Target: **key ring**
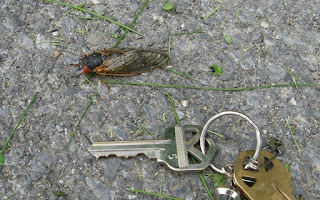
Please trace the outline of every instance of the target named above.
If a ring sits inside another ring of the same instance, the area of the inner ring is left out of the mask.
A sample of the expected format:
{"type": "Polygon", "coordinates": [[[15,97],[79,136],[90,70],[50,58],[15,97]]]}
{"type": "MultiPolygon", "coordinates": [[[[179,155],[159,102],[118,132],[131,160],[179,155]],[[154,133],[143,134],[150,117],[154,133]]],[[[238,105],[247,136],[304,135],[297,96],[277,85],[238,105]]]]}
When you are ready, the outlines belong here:
{"type": "MultiPolygon", "coordinates": [[[[200,140],[200,147],[203,154],[205,154],[205,138],[207,130],[212,123],[218,118],[225,115],[236,115],[241,117],[247,120],[254,128],[256,132],[256,138],[257,140],[255,152],[253,156],[245,167],[245,169],[249,169],[250,168],[254,169],[258,169],[258,161],[257,159],[259,155],[261,148],[262,144],[261,135],[259,130],[255,123],[248,117],[245,115],[241,113],[232,111],[226,111],[217,114],[208,120],[208,121],[205,125],[201,133],[200,140]]],[[[230,175],[230,172],[227,172],[224,168],[220,169],[215,166],[212,164],[210,164],[210,167],[214,170],[218,172],[223,174],[230,175]]]]}

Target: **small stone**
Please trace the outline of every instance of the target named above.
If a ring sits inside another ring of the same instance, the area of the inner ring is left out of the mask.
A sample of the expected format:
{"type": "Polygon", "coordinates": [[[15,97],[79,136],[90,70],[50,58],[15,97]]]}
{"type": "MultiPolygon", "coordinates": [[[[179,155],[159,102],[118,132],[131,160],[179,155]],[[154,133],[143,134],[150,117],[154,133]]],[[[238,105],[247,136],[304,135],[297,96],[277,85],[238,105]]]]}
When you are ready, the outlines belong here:
{"type": "Polygon", "coordinates": [[[52,34],[54,36],[58,36],[59,34],[59,32],[57,31],[53,31],[52,34]]]}
{"type": "Polygon", "coordinates": [[[51,48],[51,44],[49,43],[45,43],[45,41],[48,41],[45,37],[40,34],[37,34],[36,37],[36,44],[37,48],[42,49],[49,49],[51,48]]]}
{"type": "Polygon", "coordinates": [[[313,115],[316,119],[320,121],[320,111],[314,110],[313,113],[314,111],[313,115]]]}
{"type": "Polygon", "coordinates": [[[267,67],[267,73],[269,77],[272,81],[278,81],[283,80],[286,75],[287,75],[287,71],[279,65],[270,65],[268,66],[267,67]]]}
{"type": "Polygon", "coordinates": [[[292,97],[289,101],[289,104],[296,106],[297,106],[297,104],[296,100],[292,97]]]}
{"type": "Polygon", "coordinates": [[[255,64],[254,61],[250,58],[249,58],[244,61],[239,64],[241,64],[241,68],[245,70],[249,70],[253,68],[254,66],[255,68],[255,64]]]}
{"type": "Polygon", "coordinates": [[[268,28],[269,26],[269,24],[267,22],[263,21],[262,21],[260,25],[264,28],[268,28]]]}
{"type": "Polygon", "coordinates": [[[102,5],[97,5],[93,7],[95,8],[93,8],[95,12],[101,15],[105,15],[103,14],[107,11],[107,7],[106,7],[101,4],[102,5]]]}
{"type": "Polygon", "coordinates": [[[293,124],[297,126],[297,128],[305,128],[309,126],[310,125],[306,117],[302,116],[299,112],[299,114],[293,118],[292,123],[293,124]]]}
{"type": "Polygon", "coordinates": [[[28,50],[32,50],[34,48],[33,39],[24,33],[20,34],[20,35],[17,40],[18,44],[19,44],[23,47],[28,50]]]}
{"type": "Polygon", "coordinates": [[[320,77],[319,72],[315,71],[317,72],[313,72],[312,75],[313,79],[318,80],[320,79],[320,77]]]}
{"type": "Polygon", "coordinates": [[[45,173],[47,170],[47,169],[44,165],[39,162],[35,160],[32,160],[30,163],[31,171],[30,176],[31,174],[31,179],[34,181],[38,181],[45,173]]]}
{"type": "Polygon", "coordinates": [[[17,191],[21,194],[26,195],[29,190],[29,188],[31,185],[31,180],[29,176],[25,175],[20,175],[17,177],[16,190],[17,191]]]}
{"type": "Polygon", "coordinates": [[[54,58],[56,58],[60,56],[61,54],[61,52],[57,51],[55,51],[54,54],[54,58]]]}
{"type": "Polygon", "coordinates": [[[260,97],[258,93],[256,92],[248,92],[246,96],[246,100],[249,105],[258,105],[260,101],[260,97]]]}
{"type": "Polygon", "coordinates": [[[320,194],[320,182],[316,182],[315,184],[314,182],[314,191],[319,194],[320,194]]]}
{"type": "Polygon", "coordinates": [[[99,181],[94,179],[90,177],[86,177],[85,179],[86,183],[88,186],[93,192],[98,199],[106,199],[110,200],[114,199],[115,195],[115,192],[108,186],[99,181]]]}
{"type": "Polygon", "coordinates": [[[188,107],[188,101],[186,100],[182,100],[181,103],[182,106],[184,107],[188,107]]]}
{"type": "Polygon", "coordinates": [[[90,1],[94,4],[99,4],[101,2],[98,0],[92,0],[90,1]]]}
{"type": "Polygon", "coordinates": [[[55,127],[58,131],[60,134],[63,130],[63,129],[60,125],[56,125],[56,127],[55,127]]]}
{"type": "Polygon", "coordinates": [[[63,55],[64,59],[65,57],[66,64],[73,65],[78,64],[79,62],[79,58],[73,54],[66,52],[64,52],[63,55]]]}
{"type": "Polygon", "coordinates": [[[99,163],[104,171],[104,176],[106,176],[110,182],[111,181],[115,178],[115,177],[120,166],[120,163],[118,158],[112,157],[113,158],[108,158],[108,160],[102,161],[102,159],[99,163]]]}
{"type": "Polygon", "coordinates": [[[118,128],[111,128],[112,132],[118,139],[123,140],[128,140],[129,138],[127,134],[125,132],[118,128]]]}
{"type": "Polygon", "coordinates": [[[71,36],[74,31],[75,31],[74,29],[76,25],[75,21],[71,18],[67,17],[63,17],[65,18],[60,19],[57,24],[57,25],[60,29],[64,35],[65,36],[71,36]]]}
{"type": "Polygon", "coordinates": [[[36,156],[36,159],[46,166],[49,167],[54,166],[57,161],[57,156],[53,154],[45,153],[40,152],[40,154],[39,152],[36,156]]]}
{"type": "Polygon", "coordinates": [[[231,57],[235,60],[233,61],[238,62],[241,58],[241,52],[238,50],[234,50],[236,51],[231,52],[231,57]]]}
{"type": "Polygon", "coordinates": [[[46,105],[41,107],[40,107],[38,111],[38,114],[41,116],[48,114],[50,114],[52,112],[52,108],[50,106],[46,105]]]}

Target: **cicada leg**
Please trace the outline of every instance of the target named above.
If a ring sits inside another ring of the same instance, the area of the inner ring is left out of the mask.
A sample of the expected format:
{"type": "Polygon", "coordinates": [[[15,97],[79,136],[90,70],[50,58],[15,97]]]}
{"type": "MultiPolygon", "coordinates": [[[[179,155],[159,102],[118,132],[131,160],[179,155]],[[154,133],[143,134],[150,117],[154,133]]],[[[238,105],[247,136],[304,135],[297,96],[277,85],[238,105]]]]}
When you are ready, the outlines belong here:
{"type": "Polygon", "coordinates": [[[101,77],[100,74],[97,74],[97,76],[103,84],[107,87],[108,91],[109,93],[110,91],[110,86],[105,82],[104,81],[101,77]]]}

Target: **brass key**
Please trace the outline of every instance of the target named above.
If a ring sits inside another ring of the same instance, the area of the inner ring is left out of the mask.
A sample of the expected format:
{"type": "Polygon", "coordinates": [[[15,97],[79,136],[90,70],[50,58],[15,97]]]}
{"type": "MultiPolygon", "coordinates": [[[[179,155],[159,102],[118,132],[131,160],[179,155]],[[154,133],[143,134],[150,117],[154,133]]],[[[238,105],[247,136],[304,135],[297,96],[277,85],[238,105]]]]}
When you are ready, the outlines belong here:
{"type": "Polygon", "coordinates": [[[240,195],[234,187],[234,185],[250,200],[295,200],[293,194],[293,190],[291,186],[291,178],[289,173],[277,159],[275,159],[275,156],[281,154],[284,150],[284,144],[277,140],[268,143],[267,146],[274,150],[276,150],[274,155],[267,151],[261,151],[261,136],[258,127],[254,124],[252,120],[243,114],[231,111],[227,111],[218,114],[209,119],[209,120],[204,127],[200,139],[200,146],[203,153],[205,152],[205,143],[204,139],[208,128],[214,120],[225,115],[237,115],[247,120],[256,130],[257,143],[255,151],[248,151],[240,153],[234,166],[230,166],[226,165],[224,168],[220,169],[211,164],[212,169],[220,173],[227,175],[232,180],[225,186],[217,188],[213,191],[217,200],[227,199],[240,200],[240,195]]]}
{"type": "Polygon", "coordinates": [[[246,151],[239,154],[238,158],[234,167],[233,179],[233,183],[238,187],[249,200],[253,200],[257,199],[262,200],[293,200],[297,199],[293,195],[293,190],[291,186],[291,177],[289,173],[279,161],[268,151],[261,151],[258,160],[259,166],[257,170],[249,169],[244,169],[245,160],[251,157],[254,153],[254,151],[246,151]]]}
{"type": "Polygon", "coordinates": [[[171,169],[177,171],[200,171],[208,167],[216,151],[216,147],[213,141],[207,137],[206,141],[209,146],[207,153],[203,154],[200,150],[195,147],[195,144],[199,142],[201,130],[203,129],[199,126],[188,125],[183,127],[177,126],[168,128],[165,132],[164,136],[164,140],[148,140],[126,141],[95,142],[88,148],[89,152],[97,158],[102,157],[107,157],[110,155],[115,155],[119,157],[133,157],[139,154],[144,154],[151,158],[156,158],[158,162],[164,163],[171,169]],[[194,164],[189,162],[189,155],[191,155],[200,163],[194,164]],[[195,133],[191,139],[186,141],[185,133],[195,133]]]}

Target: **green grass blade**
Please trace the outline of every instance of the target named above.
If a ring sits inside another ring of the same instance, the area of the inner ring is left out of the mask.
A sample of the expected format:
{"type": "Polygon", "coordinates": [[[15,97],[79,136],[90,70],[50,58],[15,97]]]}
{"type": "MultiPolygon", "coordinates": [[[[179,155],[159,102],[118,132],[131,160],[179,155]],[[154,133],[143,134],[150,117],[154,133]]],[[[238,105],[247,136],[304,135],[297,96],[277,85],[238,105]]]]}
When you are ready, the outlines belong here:
{"type": "Polygon", "coordinates": [[[164,69],[168,71],[172,72],[185,78],[188,78],[194,80],[198,80],[188,75],[177,71],[167,67],[161,67],[164,69]]]}
{"type": "Polygon", "coordinates": [[[221,6],[220,5],[218,6],[207,16],[202,20],[205,21],[212,15],[219,10],[221,6]]]}
{"type": "Polygon", "coordinates": [[[127,190],[134,192],[136,192],[146,194],[155,196],[168,199],[177,200],[181,200],[181,199],[165,195],[157,193],[145,191],[144,190],[140,190],[132,188],[127,188],[127,190]]]}
{"type": "Polygon", "coordinates": [[[83,112],[81,117],[78,122],[74,130],[71,135],[69,140],[66,146],[66,149],[68,149],[71,143],[77,132],[81,122],[89,108],[93,102],[95,98],[95,97],[100,93],[96,92],[91,99],[91,100],[88,104],[84,112],[83,112]]]}
{"type": "Polygon", "coordinates": [[[131,31],[136,33],[142,36],[143,36],[143,34],[131,28],[116,21],[111,19],[111,18],[106,17],[99,14],[85,9],[80,7],[76,6],[61,2],[52,0],[42,0],[44,1],[52,3],[55,3],[61,5],[67,6],[81,11],[86,12],[90,14],[94,15],[102,19],[103,19],[107,20],[124,28],[131,31]]]}
{"type": "Polygon", "coordinates": [[[290,76],[292,80],[293,84],[294,83],[296,87],[296,89],[298,89],[297,82],[295,77],[290,71],[287,67],[283,66],[282,66],[287,72],[290,76]]]}
{"type": "Polygon", "coordinates": [[[181,123],[176,111],[175,107],[170,94],[171,93],[167,92],[167,95],[171,106],[175,116],[177,124],[180,126],[181,126],[181,123]]]}
{"type": "Polygon", "coordinates": [[[289,130],[294,141],[295,145],[297,148],[300,153],[301,151],[300,147],[294,136],[293,130],[290,125],[290,121],[289,123],[290,119],[290,117],[289,116],[284,120],[286,121],[285,128],[286,126],[289,130]]]}
{"type": "MultiPolygon", "coordinates": [[[[211,191],[206,182],[202,172],[198,172],[198,173],[203,184],[211,200],[214,200],[213,193],[212,195],[211,191]]],[[[192,157],[193,162],[196,164],[198,162],[195,160],[196,159],[192,157]]]]}
{"type": "MultiPolygon", "coordinates": [[[[65,13],[65,14],[60,17],[60,19],[64,18],[66,16],[74,10],[76,9],[74,8],[71,9],[65,13]]],[[[82,3],[78,5],[75,7],[81,8],[86,4],[84,3],[82,3]]]]}
{"type": "Polygon", "coordinates": [[[104,80],[104,82],[111,84],[118,84],[137,85],[152,86],[156,87],[175,88],[197,89],[203,90],[207,90],[226,91],[237,91],[252,90],[268,88],[285,87],[294,87],[298,86],[315,87],[320,87],[320,84],[311,84],[307,83],[293,84],[277,84],[269,85],[255,86],[249,87],[229,88],[217,88],[207,87],[193,86],[173,85],[157,84],[153,83],[149,83],[129,82],[124,82],[118,81],[104,80]]]}
{"type": "Polygon", "coordinates": [[[9,144],[13,137],[16,131],[24,117],[31,106],[33,102],[34,102],[37,95],[37,93],[35,93],[31,100],[27,106],[27,107],[24,111],[15,127],[7,141],[2,149],[0,153],[0,167],[3,164],[4,160],[3,154],[5,150],[9,144]]]}
{"type": "MultiPolygon", "coordinates": [[[[135,23],[137,19],[140,15],[145,7],[149,1],[150,0],[147,0],[141,8],[138,13],[135,17],[134,19],[129,26],[130,27],[132,27],[134,23],[135,23]]],[[[113,47],[115,48],[119,45],[122,40],[129,31],[127,28],[126,30],[117,41],[116,45],[113,47]]]]}

